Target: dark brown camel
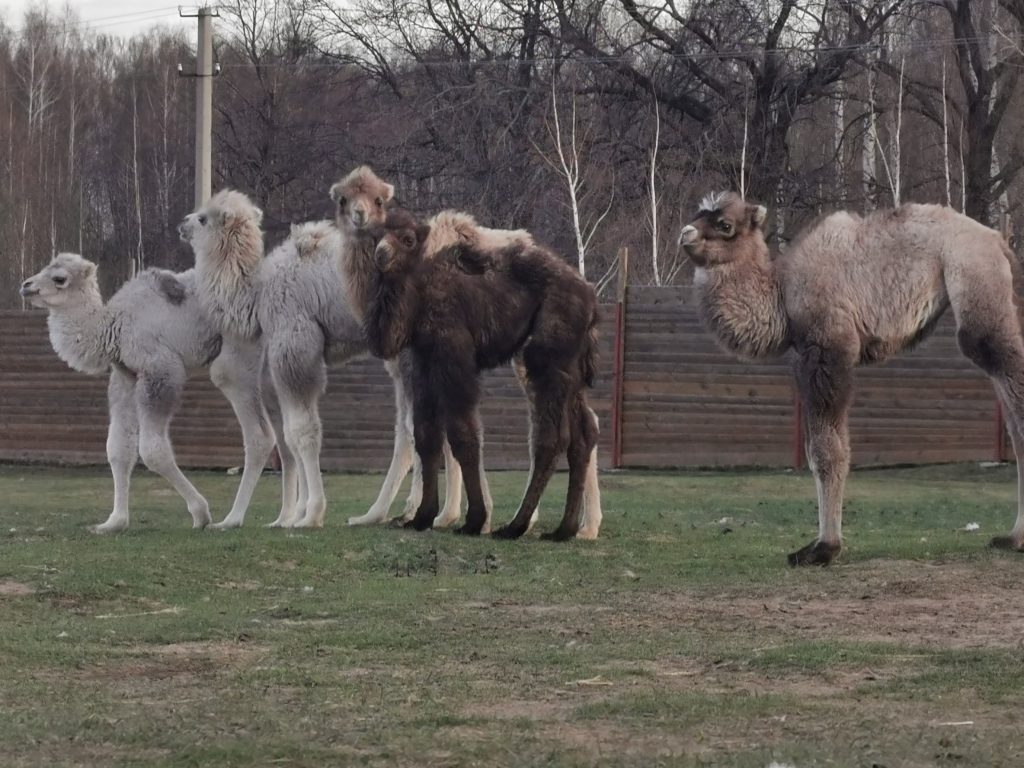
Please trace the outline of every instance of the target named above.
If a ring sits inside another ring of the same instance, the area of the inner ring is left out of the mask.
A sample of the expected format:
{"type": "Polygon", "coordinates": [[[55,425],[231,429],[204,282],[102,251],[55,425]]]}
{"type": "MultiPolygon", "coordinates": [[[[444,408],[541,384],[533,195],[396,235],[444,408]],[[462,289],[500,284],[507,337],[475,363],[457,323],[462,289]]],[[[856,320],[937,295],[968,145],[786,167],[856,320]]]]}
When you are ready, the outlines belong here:
{"type": "Polygon", "coordinates": [[[466,245],[446,247],[426,260],[423,250],[431,228],[404,212],[393,210],[375,253],[377,272],[366,297],[365,329],[372,353],[387,360],[408,347],[413,356],[415,445],[423,466],[423,502],[408,525],[420,531],[430,528],[438,510],[437,478],[444,436],[462,467],[469,504],[466,524],[457,532],[478,535],[487,517],[480,485],[480,425],[477,417],[481,371],[501,366],[516,356],[525,372],[526,389],[531,402],[533,467],[527,488],[514,520],[492,534],[499,538],[517,538],[526,532],[560,454],[566,452],[569,465],[569,486],[564,515],[559,527],[542,538],[566,541],[580,530],[583,494],[588,462],[598,437],[597,423],[587,404],[586,388],[593,384],[596,353],[596,296],[592,287],[559,257],[529,240],[512,238],[503,247],[484,251],[466,245]]]}

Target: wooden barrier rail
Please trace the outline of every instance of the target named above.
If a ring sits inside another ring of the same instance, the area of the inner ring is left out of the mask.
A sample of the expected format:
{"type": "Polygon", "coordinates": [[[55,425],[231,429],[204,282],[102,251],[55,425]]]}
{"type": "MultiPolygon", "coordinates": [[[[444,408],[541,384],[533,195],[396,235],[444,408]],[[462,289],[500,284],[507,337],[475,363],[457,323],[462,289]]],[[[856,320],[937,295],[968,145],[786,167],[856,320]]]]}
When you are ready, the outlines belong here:
{"type": "MultiPolygon", "coordinates": [[[[641,288],[625,289],[621,302],[602,306],[602,374],[592,400],[602,424],[601,462],[603,466],[656,467],[790,466],[801,457],[799,425],[787,358],[756,364],[739,361],[720,351],[699,323],[690,288],[641,288]]],[[[934,462],[999,458],[993,441],[994,395],[986,377],[958,353],[950,316],[941,321],[934,336],[918,349],[887,364],[858,370],[851,430],[854,463],[861,465],[934,462]]],[[[0,321],[0,460],[104,464],[106,423],[105,380],[71,372],[51,350],[42,312],[2,311],[0,321]]],[[[390,380],[379,361],[367,358],[331,368],[328,389],[322,401],[325,469],[383,471],[390,459],[394,410],[390,380]]],[[[241,437],[230,408],[202,372],[194,372],[172,431],[178,458],[184,466],[224,467],[241,464],[241,437]]],[[[486,432],[485,461],[490,468],[527,468],[526,406],[511,370],[504,368],[486,375],[482,415],[486,432]]]]}

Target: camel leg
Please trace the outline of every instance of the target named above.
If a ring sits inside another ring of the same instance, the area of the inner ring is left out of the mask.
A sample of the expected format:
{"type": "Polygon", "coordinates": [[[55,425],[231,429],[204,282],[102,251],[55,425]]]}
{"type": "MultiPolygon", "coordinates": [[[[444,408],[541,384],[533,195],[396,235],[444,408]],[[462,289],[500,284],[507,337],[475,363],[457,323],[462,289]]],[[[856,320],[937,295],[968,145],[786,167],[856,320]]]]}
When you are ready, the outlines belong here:
{"type": "Polygon", "coordinates": [[[401,484],[413,464],[413,447],[411,430],[407,428],[407,411],[411,408],[397,360],[385,361],[385,367],[392,379],[395,396],[396,416],[395,420],[393,453],[390,465],[377,498],[365,514],[348,518],[348,525],[352,526],[381,523],[387,519],[390,507],[398,493],[401,484]]]}
{"type": "Polygon", "coordinates": [[[298,457],[299,471],[299,501],[297,508],[300,517],[293,522],[293,527],[318,528],[323,526],[326,508],[326,502],[319,462],[322,434],[316,399],[304,402],[289,395],[281,397],[287,443],[290,449],[298,457]]]}
{"type": "MultiPolygon", "coordinates": [[[[598,479],[598,463],[597,452],[598,448],[596,440],[588,459],[583,494],[583,520],[581,528],[577,534],[577,538],[588,540],[597,539],[603,516],[601,508],[601,500],[598,479]]],[[[596,415],[593,410],[588,408],[588,414],[596,434],[599,436],[599,423],[596,415]]]]}
{"type": "Polygon", "coordinates": [[[241,427],[244,449],[244,465],[242,475],[231,510],[224,520],[210,527],[217,529],[237,528],[242,525],[254,491],[275,443],[275,434],[262,401],[260,378],[261,360],[258,346],[250,345],[244,349],[237,349],[225,345],[220,356],[210,366],[210,380],[217,386],[229,401],[241,427]]]}
{"type": "MultiPolygon", "coordinates": [[[[521,357],[517,356],[512,363],[512,368],[527,401],[528,409],[528,451],[530,458],[530,467],[528,471],[527,488],[531,483],[535,468],[534,453],[534,425],[536,418],[536,412],[533,390],[529,383],[526,369],[521,357]]],[[[527,532],[532,529],[539,517],[539,508],[534,508],[527,528],[527,532]]]]}
{"type": "MultiPolygon", "coordinates": [[[[1016,318],[1006,312],[1001,328],[997,317],[973,318],[974,324],[961,323],[956,335],[962,352],[990,376],[1003,407],[1005,421],[1017,459],[1018,485],[1018,511],[1015,524],[1008,535],[994,537],[990,542],[990,547],[1024,551],[1024,348],[1016,318]]],[[[1012,308],[1012,299],[1007,295],[1005,305],[1012,308]]]]}
{"type": "Polygon", "coordinates": [[[480,479],[482,474],[480,466],[482,451],[480,436],[481,431],[475,407],[449,416],[446,425],[446,431],[452,454],[462,469],[468,502],[466,524],[454,530],[457,534],[479,535],[488,520],[488,512],[480,479]]]}
{"type": "Polygon", "coordinates": [[[299,510],[305,507],[299,507],[300,470],[298,459],[288,446],[284,437],[285,433],[282,413],[270,376],[265,376],[262,385],[263,398],[276,438],[276,444],[281,465],[281,508],[275,520],[266,526],[272,528],[291,527],[298,518],[299,510]]]}
{"type": "Polygon", "coordinates": [[[322,331],[315,327],[294,328],[283,339],[272,339],[267,348],[269,367],[282,412],[285,441],[297,460],[299,471],[297,512],[298,518],[292,522],[294,527],[320,528],[323,524],[326,508],[326,500],[320,469],[320,454],[322,443],[322,429],[319,413],[319,399],[326,386],[326,369],[323,361],[324,339],[322,331]]]}
{"type": "Polygon", "coordinates": [[[429,387],[420,387],[415,392],[415,403],[413,408],[415,449],[422,469],[422,486],[421,501],[412,519],[404,523],[404,527],[422,531],[432,527],[439,510],[438,481],[445,439],[443,424],[434,392],[429,387]]]}
{"type": "Polygon", "coordinates": [[[994,536],[990,541],[990,546],[994,548],[1024,551],[1024,392],[1018,386],[1014,386],[1007,380],[1001,381],[997,379],[994,383],[1002,405],[1006,424],[1017,460],[1018,504],[1018,511],[1015,523],[1008,536],[994,536]]]}
{"type": "Polygon", "coordinates": [[[569,470],[567,497],[563,518],[557,529],[550,533],[541,535],[542,539],[563,541],[576,537],[580,529],[584,510],[582,505],[590,461],[597,439],[596,425],[587,406],[584,394],[580,392],[574,396],[569,409],[569,424],[570,436],[567,451],[569,470]]]}
{"type": "Polygon", "coordinates": [[[211,521],[207,501],[183,474],[177,464],[169,436],[170,421],[179,402],[186,378],[184,369],[181,365],[168,363],[159,374],[141,374],[136,387],[136,401],[139,418],[139,449],[142,460],[148,468],[164,477],[185,500],[193,522],[193,528],[204,529],[211,521]]]}
{"type": "Polygon", "coordinates": [[[498,538],[518,538],[527,532],[535,515],[541,497],[554,472],[557,459],[568,447],[570,431],[567,405],[569,384],[558,367],[545,362],[542,355],[538,355],[537,367],[532,367],[527,360],[530,390],[533,394],[533,402],[531,431],[532,457],[531,473],[528,485],[520,506],[513,520],[492,534],[498,538]]]}
{"type": "Polygon", "coordinates": [[[134,396],[135,378],[115,366],[112,370],[108,386],[109,423],[106,447],[108,460],[112,472],[114,488],[114,500],[113,509],[106,521],[91,528],[92,532],[100,534],[117,532],[127,529],[129,522],[130,477],[138,458],[139,432],[138,419],[134,396]]]}
{"type": "MultiPolygon", "coordinates": [[[[842,541],[841,521],[844,488],[849,469],[848,413],[852,396],[852,364],[845,353],[815,346],[801,352],[796,364],[796,378],[805,413],[807,433],[807,455],[817,488],[819,518],[819,534],[814,542],[789,555],[789,565],[829,565],[841,551],[842,541]]],[[[857,349],[854,343],[849,349],[857,349]]]]}
{"type": "MultiPolygon", "coordinates": [[[[434,528],[445,528],[457,522],[461,515],[461,504],[464,467],[456,458],[449,441],[446,439],[443,445],[443,451],[445,470],[445,504],[434,523],[434,528]]],[[[476,465],[481,466],[481,453],[477,460],[476,465]]],[[[479,433],[476,442],[480,444],[479,433]]]]}

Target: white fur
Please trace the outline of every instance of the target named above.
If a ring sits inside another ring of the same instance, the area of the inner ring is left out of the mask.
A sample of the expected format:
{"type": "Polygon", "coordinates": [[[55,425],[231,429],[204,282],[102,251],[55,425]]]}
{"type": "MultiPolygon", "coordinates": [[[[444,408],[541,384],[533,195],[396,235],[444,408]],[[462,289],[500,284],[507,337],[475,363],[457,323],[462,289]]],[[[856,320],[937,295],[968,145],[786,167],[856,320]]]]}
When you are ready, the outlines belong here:
{"type": "Polygon", "coordinates": [[[273,434],[260,400],[258,378],[239,379],[220,373],[230,358],[234,369],[258,368],[258,350],[250,347],[225,345],[196,298],[196,274],[192,271],[178,274],[149,269],[127,283],[104,305],[97,285],[95,265],[75,254],[62,253],[38,274],[26,280],[21,291],[36,306],[49,309],[48,323],[51,342],[59,357],[75,369],[94,376],[110,372],[108,395],[110,418],[106,448],[114,482],[114,507],[106,522],[93,528],[98,533],[117,532],[129,527],[129,478],[139,455],[149,468],[165,477],[185,500],[195,528],[203,528],[211,521],[207,501],[179,471],[167,433],[189,370],[210,365],[211,378],[232,404],[242,429],[247,463],[230,515],[243,515],[273,444],[273,434]]]}
{"type": "MultiPolygon", "coordinates": [[[[200,275],[200,297],[226,338],[242,338],[262,344],[267,371],[281,408],[282,506],[272,527],[322,527],[327,502],[320,469],[322,438],[319,401],[326,385],[326,361],[342,362],[367,353],[362,327],[349,302],[342,265],[354,247],[357,217],[362,225],[378,210],[377,199],[389,200],[394,188],[374,185],[369,169],[359,169],[346,177],[362,191],[354,195],[344,180],[332,187],[332,196],[338,200],[346,192],[348,207],[361,213],[345,220],[347,232],[327,221],[293,225],[290,236],[263,259],[261,212],[240,193],[226,190],[215,195],[207,206],[186,217],[179,228],[182,238],[193,246],[200,275]]],[[[366,515],[350,519],[350,525],[383,521],[411,462],[412,436],[401,418],[396,423],[395,444],[391,466],[379,496],[366,515]]],[[[461,493],[461,475],[449,473],[444,517],[458,516],[461,493]]],[[[393,375],[397,399],[402,383],[393,375]]],[[[415,476],[410,501],[419,486],[415,476]]]]}

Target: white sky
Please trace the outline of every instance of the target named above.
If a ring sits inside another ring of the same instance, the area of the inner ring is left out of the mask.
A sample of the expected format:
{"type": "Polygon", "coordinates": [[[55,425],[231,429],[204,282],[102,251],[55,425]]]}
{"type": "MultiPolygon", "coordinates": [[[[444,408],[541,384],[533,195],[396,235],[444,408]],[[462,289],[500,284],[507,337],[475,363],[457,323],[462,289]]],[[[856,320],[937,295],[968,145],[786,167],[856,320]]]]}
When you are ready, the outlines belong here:
{"type": "MultiPolygon", "coordinates": [[[[51,0],[47,3],[52,12],[61,15],[66,5],[70,7],[83,27],[105,34],[129,36],[157,25],[194,30],[196,25],[195,19],[180,18],[178,14],[178,4],[171,0],[51,0]]],[[[26,9],[44,4],[38,0],[0,0],[0,17],[10,26],[18,29],[21,25],[21,19],[26,9]]],[[[195,1],[182,3],[186,11],[193,10],[195,1]]]]}

